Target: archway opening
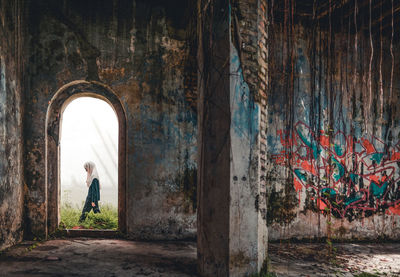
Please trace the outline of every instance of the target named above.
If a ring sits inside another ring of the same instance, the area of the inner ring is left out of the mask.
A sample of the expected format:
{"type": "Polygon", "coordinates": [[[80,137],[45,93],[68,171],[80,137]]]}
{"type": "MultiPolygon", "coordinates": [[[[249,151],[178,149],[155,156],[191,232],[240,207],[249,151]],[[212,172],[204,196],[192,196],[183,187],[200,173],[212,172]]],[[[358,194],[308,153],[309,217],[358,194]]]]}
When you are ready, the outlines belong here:
{"type": "Polygon", "coordinates": [[[106,101],[91,97],[79,97],[68,104],[62,114],[60,141],[60,227],[78,229],[118,229],[118,119],[112,107],[106,101]],[[97,206],[101,213],[92,213],[97,210],[92,208],[83,221],[79,221],[90,187],[86,184],[87,174],[83,166],[86,161],[92,161],[96,165],[100,181],[100,200],[97,206]]]}

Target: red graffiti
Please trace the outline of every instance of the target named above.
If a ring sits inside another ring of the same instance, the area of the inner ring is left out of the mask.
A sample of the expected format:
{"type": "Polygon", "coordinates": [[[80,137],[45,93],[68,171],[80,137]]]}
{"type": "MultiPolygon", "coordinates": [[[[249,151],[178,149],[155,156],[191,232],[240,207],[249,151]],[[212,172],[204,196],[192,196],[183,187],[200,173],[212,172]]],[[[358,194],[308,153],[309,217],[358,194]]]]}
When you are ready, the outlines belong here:
{"type": "Polygon", "coordinates": [[[336,217],[351,217],[355,215],[369,216],[378,211],[386,210],[393,214],[400,215],[400,178],[399,174],[400,162],[400,142],[393,146],[386,144],[375,136],[357,138],[351,135],[347,135],[340,131],[329,135],[322,130],[316,136],[311,127],[302,122],[298,122],[291,131],[277,130],[283,150],[279,153],[271,156],[273,162],[278,165],[289,167],[294,175],[293,184],[296,191],[300,192],[305,189],[313,193],[316,208],[322,210],[329,208],[336,217]]]}
{"type": "Polygon", "coordinates": [[[400,203],[397,203],[397,204],[391,207],[389,207],[389,213],[393,214],[400,215],[400,203]]]}

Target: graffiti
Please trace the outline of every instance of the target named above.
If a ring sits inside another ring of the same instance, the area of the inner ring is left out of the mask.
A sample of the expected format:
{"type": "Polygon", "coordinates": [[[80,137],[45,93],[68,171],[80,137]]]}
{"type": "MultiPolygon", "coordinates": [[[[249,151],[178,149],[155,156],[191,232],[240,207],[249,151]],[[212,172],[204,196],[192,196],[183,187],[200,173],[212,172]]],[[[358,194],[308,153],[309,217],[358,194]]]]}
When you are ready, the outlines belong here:
{"type": "Polygon", "coordinates": [[[293,186],[299,193],[299,202],[301,190],[305,189],[315,208],[325,212],[330,211],[332,215],[338,218],[346,217],[350,220],[357,218],[367,217],[381,211],[394,215],[400,215],[400,178],[399,174],[400,164],[400,143],[389,146],[375,136],[357,138],[339,131],[335,133],[331,131],[329,135],[322,130],[317,134],[312,131],[311,127],[300,121],[294,125],[293,131],[278,130],[277,134],[283,149],[280,153],[272,155],[273,162],[279,165],[288,166],[293,173],[293,186]]]}

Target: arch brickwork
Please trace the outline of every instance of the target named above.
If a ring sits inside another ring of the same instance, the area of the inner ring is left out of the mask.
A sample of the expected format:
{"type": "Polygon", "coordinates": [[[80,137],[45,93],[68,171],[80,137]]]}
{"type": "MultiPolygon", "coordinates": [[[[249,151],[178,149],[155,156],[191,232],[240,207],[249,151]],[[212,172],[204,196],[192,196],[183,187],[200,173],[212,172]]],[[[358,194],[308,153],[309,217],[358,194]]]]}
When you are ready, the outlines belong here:
{"type": "Polygon", "coordinates": [[[75,81],[65,85],[59,89],[49,103],[46,118],[46,153],[45,157],[46,161],[46,167],[47,215],[47,223],[48,233],[53,232],[58,226],[60,218],[59,214],[60,188],[60,135],[62,115],[67,105],[74,99],[85,96],[97,98],[106,101],[114,110],[117,116],[119,128],[118,139],[118,212],[119,230],[124,233],[126,232],[126,191],[127,161],[126,144],[127,146],[126,114],[122,105],[119,99],[111,88],[99,82],[93,81],[85,81],[75,81]]]}

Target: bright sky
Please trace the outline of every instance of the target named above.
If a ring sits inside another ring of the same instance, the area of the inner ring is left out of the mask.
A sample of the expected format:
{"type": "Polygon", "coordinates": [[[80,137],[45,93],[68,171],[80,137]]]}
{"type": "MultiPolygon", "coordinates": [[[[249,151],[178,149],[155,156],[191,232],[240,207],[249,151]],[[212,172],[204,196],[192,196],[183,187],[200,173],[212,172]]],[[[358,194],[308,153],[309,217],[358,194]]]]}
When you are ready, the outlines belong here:
{"type": "Polygon", "coordinates": [[[92,161],[96,164],[102,189],[101,192],[101,200],[106,200],[115,204],[117,200],[118,173],[117,168],[118,124],[116,114],[109,104],[102,100],[89,97],[82,97],[72,101],[66,108],[63,114],[62,120],[61,141],[61,181],[62,201],[67,198],[71,202],[80,204],[86,197],[87,188],[85,183],[86,177],[86,173],[83,166],[86,161],[92,161]],[[68,197],[65,196],[65,189],[69,192],[68,197]]]}

